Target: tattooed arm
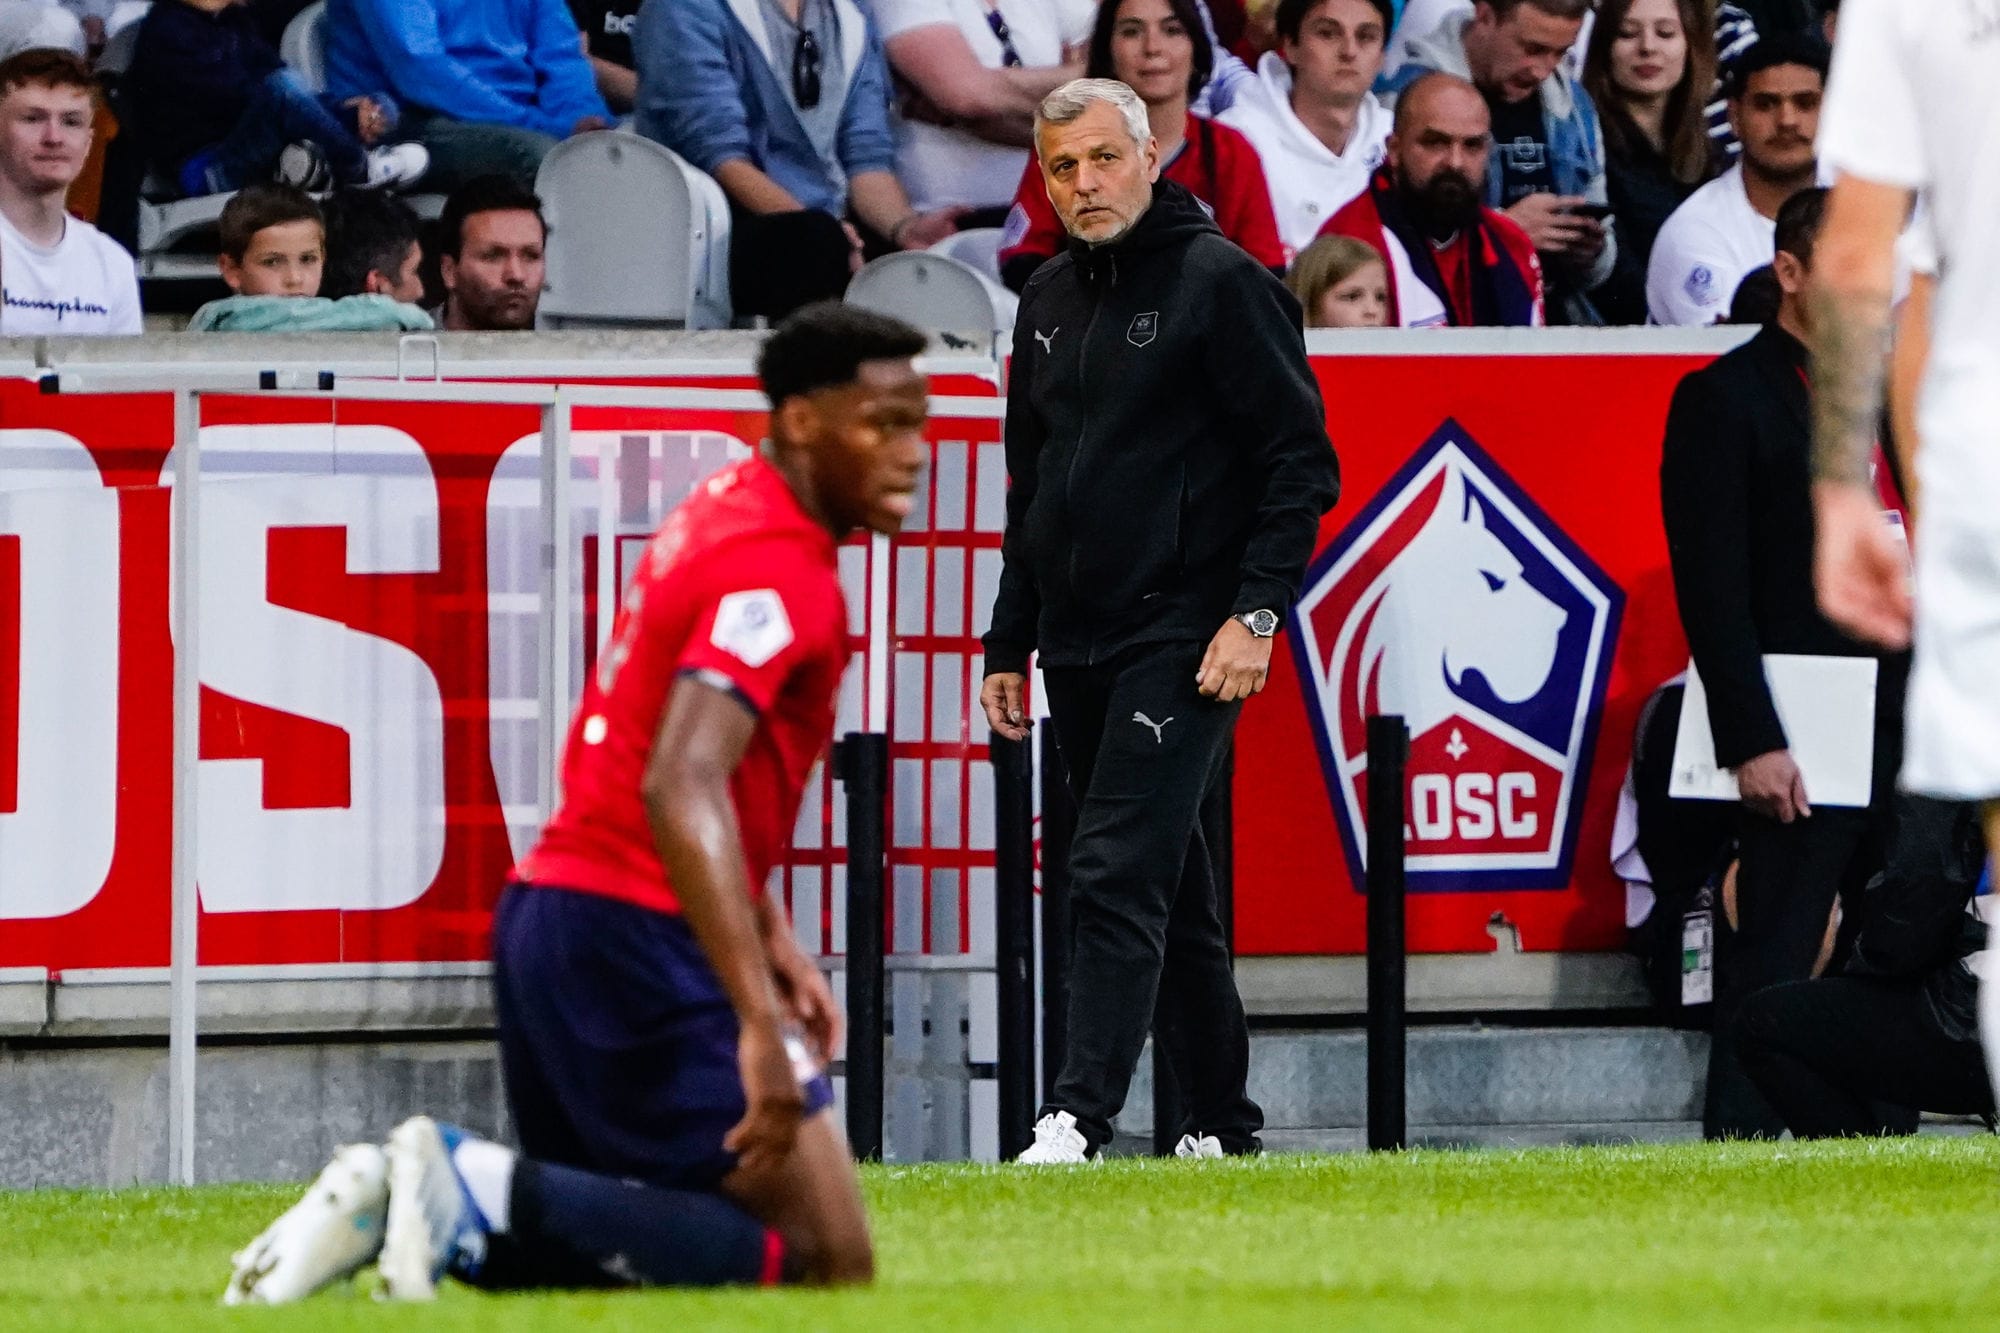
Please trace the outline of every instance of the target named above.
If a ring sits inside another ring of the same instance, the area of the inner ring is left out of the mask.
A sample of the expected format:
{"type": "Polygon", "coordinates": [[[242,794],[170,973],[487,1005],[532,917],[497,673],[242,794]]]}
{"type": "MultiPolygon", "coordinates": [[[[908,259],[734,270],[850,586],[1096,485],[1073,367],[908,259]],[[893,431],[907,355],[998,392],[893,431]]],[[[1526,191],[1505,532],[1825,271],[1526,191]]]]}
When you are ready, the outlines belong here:
{"type": "Polygon", "coordinates": [[[1916,416],[1918,391],[1928,361],[1932,304],[1937,279],[1931,273],[1919,271],[1912,274],[1909,294],[1898,310],[1888,389],[1896,461],[1902,473],[1904,503],[1913,525],[1917,520],[1919,486],[1915,467],[1919,436],[1916,416]]]}
{"type": "Polygon", "coordinates": [[[1868,473],[1887,371],[1895,241],[1909,214],[1911,192],[1842,175],[1832,193],[1813,262],[1810,293],[1813,353],[1814,436],[1812,454],[1817,535],[1815,581],[1823,612],[1844,630],[1887,647],[1900,648],[1908,643],[1911,610],[1905,556],[1883,521],[1868,473]]]}

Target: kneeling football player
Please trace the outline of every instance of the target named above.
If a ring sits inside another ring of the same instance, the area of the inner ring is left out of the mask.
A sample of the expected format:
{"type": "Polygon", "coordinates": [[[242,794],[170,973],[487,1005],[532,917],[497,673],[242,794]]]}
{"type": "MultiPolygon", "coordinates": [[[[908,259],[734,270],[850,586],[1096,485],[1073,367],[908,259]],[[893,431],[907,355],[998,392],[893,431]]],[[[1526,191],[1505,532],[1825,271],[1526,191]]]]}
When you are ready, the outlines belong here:
{"type": "Polygon", "coordinates": [[[420,1116],[397,1127],[387,1144],[344,1147],[303,1199],[238,1255],[226,1302],[296,1300],[377,1260],[388,1296],[424,1300],[446,1274],[485,1288],[867,1281],[873,1254],[854,1169],[823,1068],[842,1039],[841,1018],[823,976],[795,944],[784,909],[761,890],[787,846],[804,785],[834,727],[834,698],[848,659],[847,617],[836,566],[837,542],[857,527],[892,534],[911,512],[925,459],[926,382],[912,364],[925,338],[897,320],[826,303],[796,313],[765,342],[758,368],[771,407],[769,444],[703,483],[652,537],[566,741],[561,806],[499,900],[494,927],[496,1002],[504,1079],[520,1152],[420,1116]]]}

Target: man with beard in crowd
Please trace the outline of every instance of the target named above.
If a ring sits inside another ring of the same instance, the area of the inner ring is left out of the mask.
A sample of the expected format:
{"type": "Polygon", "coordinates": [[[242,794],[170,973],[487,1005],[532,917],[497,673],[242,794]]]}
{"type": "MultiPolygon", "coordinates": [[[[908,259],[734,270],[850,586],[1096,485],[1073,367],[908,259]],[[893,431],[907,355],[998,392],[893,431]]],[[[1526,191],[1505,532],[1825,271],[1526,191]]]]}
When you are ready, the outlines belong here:
{"type": "Polygon", "coordinates": [[[1492,143],[1486,100],[1468,80],[1435,72],[1413,82],[1398,100],[1385,166],[1373,175],[1368,190],[1332,217],[1320,234],[1352,236],[1373,245],[1389,261],[1389,326],[1540,326],[1545,322],[1543,276],[1535,248],[1527,233],[1500,211],[1482,205],[1492,143]]]}

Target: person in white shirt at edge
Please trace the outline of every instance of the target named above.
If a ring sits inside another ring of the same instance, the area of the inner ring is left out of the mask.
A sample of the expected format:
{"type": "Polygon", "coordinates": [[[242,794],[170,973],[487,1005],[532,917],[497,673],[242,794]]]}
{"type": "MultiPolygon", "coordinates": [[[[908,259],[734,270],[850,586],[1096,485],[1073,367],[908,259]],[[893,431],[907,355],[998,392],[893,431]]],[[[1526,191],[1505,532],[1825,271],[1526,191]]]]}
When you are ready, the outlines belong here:
{"type": "MultiPolygon", "coordinates": [[[[956,205],[1005,213],[1026,159],[1035,107],[1048,92],[1083,73],[1081,45],[1087,40],[1096,12],[1088,0],[874,0],[873,10],[898,87],[902,113],[895,128],[898,173],[914,207],[924,212],[956,205]]],[[[961,227],[997,225],[997,217],[962,217],[961,227]]]]}
{"type": "Polygon", "coordinates": [[[82,59],[66,51],[37,48],[0,61],[0,302],[0,336],[140,334],[143,325],[133,256],[88,223],[66,214],[67,191],[83,170],[93,137],[95,80],[82,59]]]}
{"type": "Polygon", "coordinates": [[[1276,13],[1277,49],[1261,56],[1255,81],[1246,86],[1219,122],[1245,135],[1261,158],[1278,229],[1288,260],[1310,244],[1326,221],[1366,188],[1371,174],[1383,161],[1392,118],[1370,90],[1380,70],[1394,11],[1389,0],[1279,0],[1276,13]]]}
{"type": "Polygon", "coordinates": [[[1810,36],[1764,37],[1732,67],[1728,98],[1730,124],[1743,149],[1736,166],[1692,194],[1661,226],[1647,270],[1647,303],[1651,322],[1662,325],[1707,325],[1725,316],[1741,278],[1773,260],[1775,218],[1782,204],[1799,190],[1815,184],[1818,170],[1814,144],[1827,65],[1827,48],[1810,36]]]}
{"type": "MultiPolygon", "coordinates": [[[[1819,151],[1835,173],[1814,300],[1815,431],[1812,461],[1817,539],[1815,581],[1823,612],[1848,631],[1891,647],[1915,641],[1902,784],[1909,791],[1981,803],[1990,855],[2000,845],[2000,653],[2000,450],[1994,437],[2000,414],[2000,250],[1993,227],[2000,196],[2000,8],[1990,0],[1846,0],[1819,151]],[[1914,279],[1903,323],[1919,329],[1929,312],[1927,345],[1897,351],[1899,389],[1920,374],[1911,508],[1915,552],[1914,605],[1905,551],[1883,519],[1870,476],[1891,318],[1896,244],[1919,191],[1924,197],[1937,280],[1914,279]]],[[[1980,985],[1980,1026],[1990,1074],[2000,1069],[2000,986],[1990,974],[1980,985]]]]}

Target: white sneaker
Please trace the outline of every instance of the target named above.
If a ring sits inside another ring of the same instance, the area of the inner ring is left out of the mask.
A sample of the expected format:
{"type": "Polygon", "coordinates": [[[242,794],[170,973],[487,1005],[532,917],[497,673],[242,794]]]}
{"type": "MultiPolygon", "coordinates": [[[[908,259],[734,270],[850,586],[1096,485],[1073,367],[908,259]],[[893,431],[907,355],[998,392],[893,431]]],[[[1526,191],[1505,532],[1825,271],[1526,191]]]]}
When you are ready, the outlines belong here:
{"type": "Polygon", "coordinates": [[[389,1199],[387,1162],[383,1149],[371,1144],[342,1146],[302,1198],[233,1258],[234,1270],[222,1298],[225,1305],[256,1303],[279,1304],[300,1300],[330,1284],[348,1278],[375,1257],[382,1247],[389,1199]]]}
{"type": "Polygon", "coordinates": [[[389,1201],[379,1266],[387,1299],[425,1301],[435,1298],[437,1281],[456,1266],[474,1271],[485,1256],[487,1225],[454,1167],[451,1150],[467,1136],[462,1130],[417,1115],[394,1129],[387,1146],[389,1201]]]}
{"type": "Polygon", "coordinates": [[[429,170],[430,158],[428,150],[421,144],[409,142],[378,147],[367,151],[366,176],[361,186],[368,189],[401,188],[414,184],[429,170]]]}
{"type": "Polygon", "coordinates": [[[1078,1165],[1093,1160],[1088,1150],[1088,1141],[1077,1128],[1074,1115],[1066,1111],[1056,1111],[1042,1117],[1034,1126],[1035,1142],[1016,1159],[1018,1163],[1036,1165],[1078,1165]]]}
{"type": "Polygon", "coordinates": [[[1193,1134],[1187,1134],[1182,1136],[1175,1148],[1175,1157],[1187,1159],[1220,1159],[1226,1155],[1217,1137],[1212,1135],[1197,1136],[1193,1134]]]}

